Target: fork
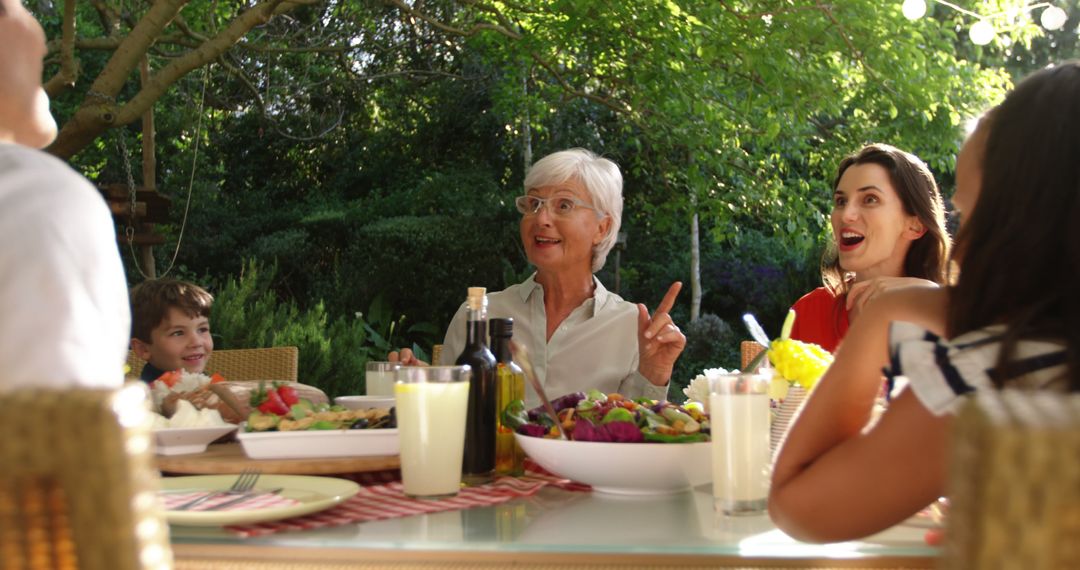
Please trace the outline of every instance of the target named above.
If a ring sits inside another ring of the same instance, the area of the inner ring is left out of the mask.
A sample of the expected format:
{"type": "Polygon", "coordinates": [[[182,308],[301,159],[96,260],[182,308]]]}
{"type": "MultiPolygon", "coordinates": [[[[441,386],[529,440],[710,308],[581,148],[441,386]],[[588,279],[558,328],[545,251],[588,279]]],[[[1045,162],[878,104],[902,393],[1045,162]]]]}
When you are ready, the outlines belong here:
{"type": "Polygon", "coordinates": [[[229,489],[218,491],[210,491],[199,497],[173,508],[172,510],[187,510],[204,502],[212,498],[228,495],[242,495],[248,493],[253,489],[261,474],[260,470],[252,469],[244,469],[237,479],[229,489]]]}

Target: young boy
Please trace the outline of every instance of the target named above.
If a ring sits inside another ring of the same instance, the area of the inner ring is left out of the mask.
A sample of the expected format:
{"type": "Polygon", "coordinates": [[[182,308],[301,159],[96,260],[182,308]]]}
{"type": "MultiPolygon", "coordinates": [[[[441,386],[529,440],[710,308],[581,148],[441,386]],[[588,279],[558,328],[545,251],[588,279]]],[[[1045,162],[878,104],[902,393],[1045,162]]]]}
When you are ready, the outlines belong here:
{"type": "Polygon", "coordinates": [[[213,350],[213,340],[210,333],[209,316],[213,298],[211,294],[197,285],[173,279],[146,280],[131,290],[132,329],[131,348],[136,355],[147,362],[140,376],[143,381],[152,382],[166,372],[182,369],[194,373],[202,373],[213,350]]]}

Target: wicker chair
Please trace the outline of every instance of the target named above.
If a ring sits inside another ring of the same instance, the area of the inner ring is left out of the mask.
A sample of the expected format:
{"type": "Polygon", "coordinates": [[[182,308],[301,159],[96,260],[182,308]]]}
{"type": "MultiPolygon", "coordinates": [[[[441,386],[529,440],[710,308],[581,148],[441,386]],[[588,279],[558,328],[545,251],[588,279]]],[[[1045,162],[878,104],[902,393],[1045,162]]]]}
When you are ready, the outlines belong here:
{"type": "MultiPolygon", "coordinates": [[[[206,367],[207,374],[217,372],[230,381],[242,381],[273,380],[294,382],[298,380],[298,347],[290,347],[224,350],[213,351],[206,367]]],[[[133,352],[129,352],[128,361],[130,371],[129,375],[136,378],[141,374],[145,361],[137,357],[133,352]]]]}
{"type": "Polygon", "coordinates": [[[757,342],[752,340],[750,341],[741,341],[740,348],[741,363],[740,370],[745,370],[749,365],[765,348],[764,346],[757,342]]]}
{"type": "Polygon", "coordinates": [[[119,390],[73,389],[64,391],[23,389],[0,394],[0,432],[5,436],[0,451],[0,568],[7,570],[53,569],[114,570],[171,568],[172,558],[164,513],[156,496],[160,477],[154,466],[146,386],[133,383],[119,390]]]}
{"type": "Polygon", "coordinates": [[[1080,568],[1080,400],[1080,395],[1065,396],[1053,393],[1006,391],[981,393],[958,415],[954,438],[944,559],[945,566],[951,568],[1021,568],[1029,570],[1080,568]]]}

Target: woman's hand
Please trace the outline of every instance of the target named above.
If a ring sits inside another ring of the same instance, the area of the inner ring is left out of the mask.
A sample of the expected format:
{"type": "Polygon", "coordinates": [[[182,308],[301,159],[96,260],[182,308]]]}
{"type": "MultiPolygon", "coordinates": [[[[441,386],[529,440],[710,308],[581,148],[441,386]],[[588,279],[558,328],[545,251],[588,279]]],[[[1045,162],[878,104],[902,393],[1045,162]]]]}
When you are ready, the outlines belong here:
{"type": "Polygon", "coordinates": [[[674,282],[651,317],[645,305],[638,304],[639,316],[638,320],[639,372],[654,385],[663,386],[669,382],[675,362],[686,345],[686,338],[672,320],[669,313],[682,286],[682,282],[674,282]]]}
{"type": "Polygon", "coordinates": [[[857,314],[874,298],[886,291],[908,287],[924,287],[937,288],[938,284],[925,279],[906,277],[878,277],[853,284],[847,295],[846,304],[846,309],[857,314]]]}
{"type": "Polygon", "coordinates": [[[403,366],[428,366],[428,363],[418,359],[410,348],[403,348],[399,351],[392,351],[388,354],[387,359],[390,362],[398,362],[403,366]]]}

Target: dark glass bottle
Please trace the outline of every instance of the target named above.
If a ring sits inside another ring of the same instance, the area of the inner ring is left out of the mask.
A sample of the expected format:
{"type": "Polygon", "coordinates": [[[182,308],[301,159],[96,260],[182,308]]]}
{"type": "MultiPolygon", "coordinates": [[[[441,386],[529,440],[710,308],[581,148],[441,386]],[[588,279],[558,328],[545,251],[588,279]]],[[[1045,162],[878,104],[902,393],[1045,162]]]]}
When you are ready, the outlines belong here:
{"type": "Polygon", "coordinates": [[[467,484],[482,484],[491,480],[495,465],[496,405],[495,359],[487,344],[487,309],[486,288],[471,286],[468,290],[467,311],[467,336],[465,348],[455,361],[457,365],[470,365],[472,372],[470,380],[463,463],[463,481],[467,484]]]}
{"type": "Polygon", "coordinates": [[[524,472],[524,453],[514,437],[514,430],[502,424],[502,412],[511,401],[525,399],[524,371],[513,361],[510,343],[513,333],[513,319],[490,319],[490,343],[496,362],[496,381],[497,387],[495,472],[499,475],[521,476],[524,472]]]}

